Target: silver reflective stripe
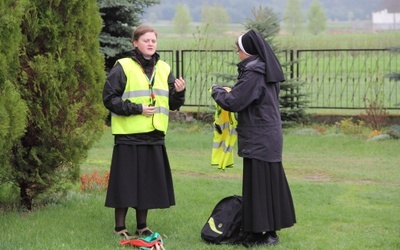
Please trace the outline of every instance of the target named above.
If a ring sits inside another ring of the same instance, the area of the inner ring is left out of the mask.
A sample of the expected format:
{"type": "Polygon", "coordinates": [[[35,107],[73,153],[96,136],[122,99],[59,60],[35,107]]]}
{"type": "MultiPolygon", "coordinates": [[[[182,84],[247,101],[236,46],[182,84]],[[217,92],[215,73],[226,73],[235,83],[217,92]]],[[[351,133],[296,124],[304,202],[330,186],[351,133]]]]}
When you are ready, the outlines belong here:
{"type": "Polygon", "coordinates": [[[229,129],[229,122],[224,122],[226,123],[220,124],[221,130],[225,130],[223,129],[227,128],[229,129]]]}
{"type": "MultiPolygon", "coordinates": [[[[168,116],[169,114],[169,110],[164,107],[156,107],[156,113],[161,113],[168,116]]],[[[112,112],[111,111],[111,115],[114,116],[118,116],[118,115],[112,112]]]]}
{"type": "Polygon", "coordinates": [[[154,94],[156,95],[165,97],[169,97],[169,91],[161,89],[158,89],[154,88],[153,91],[154,94]]]}
{"type": "Polygon", "coordinates": [[[156,113],[160,113],[164,114],[168,116],[169,114],[169,110],[164,107],[157,107],[156,109],[156,113]]]}
{"type": "Polygon", "coordinates": [[[232,152],[233,148],[233,146],[226,146],[224,142],[222,141],[220,142],[213,142],[213,147],[214,149],[223,148],[223,152],[232,152]]]}
{"type": "MultiPolygon", "coordinates": [[[[150,90],[136,90],[134,91],[124,92],[122,96],[123,99],[138,97],[149,96],[150,94],[150,90]]],[[[169,97],[169,91],[160,89],[153,89],[153,93],[156,95],[160,96],[169,97]]]]}
{"type": "Polygon", "coordinates": [[[138,97],[149,96],[150,94],[150,90],[135,90],[137,91],[133,91],[125,92],[123,93],[122,98],[125,99],[129,98],[138,97]]]}

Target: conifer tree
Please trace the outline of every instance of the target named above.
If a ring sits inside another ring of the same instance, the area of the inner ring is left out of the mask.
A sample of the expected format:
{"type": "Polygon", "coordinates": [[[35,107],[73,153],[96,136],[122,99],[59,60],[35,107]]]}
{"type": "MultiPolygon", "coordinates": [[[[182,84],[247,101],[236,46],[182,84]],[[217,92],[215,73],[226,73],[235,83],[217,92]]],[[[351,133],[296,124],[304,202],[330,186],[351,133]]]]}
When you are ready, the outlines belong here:
{"type": "Polygon", "coordinates": [[[98,36],[101,30],[101,19],[96,0],[72,1],[31,0],[24,10],[24,14],[21,26],[22,42],[20,43],[19,56],[20,72],[16,74],[18,82],[15,86],[21,94],[22,99],[27,103],[28,111],[27,117],[28,123],[24,134],[13,146],[10,164],[13,171],[13,182],[20,190],[21,205],[31,210],[33,201],[40,193],[62,191],[68,183],[79,179],[79,165],[85,158],[92,145],[103,133],[104,118],[106,114],[101,99],[101,93],[105,78],[103,55],[99,51],[99,43],[98,36]]]}
{"type": "Polygon", "coordinates": [[[20,27],[25,6],[27,2],[26,0],[16,2],[13,0],[4,0],[0,2],[0,93],[0,146],[0,185],[11,182],[12,178],[12,169],[9,164],[10,160],[12,146],[23,134],[27,120],[26,114],[27,110],[26,102],[22,99],[18,89],[14,86],[17,86],[16,75],[18,74],[19,66],[18,59],[19,47],[22,37],[20,27]]]}
{"type": "Polygon", "coordinates": [[[267,7],[261,7],[257,8],[253,8],[252,12],[253,16],[253,19],[247,18],[244,26],[247,30],[252,29],[257,30],[261,34],[271,47],[274,51],[278,52],[278,46],[275,42],[274,39],[278,34],[280,30],[280,20],[277,14],[271,9],[267,7]]]}
{"type": "Polygon", "coordinates": [[[132,50],[131,38],[132,34],[132,29],[140,24],[141,20],[140,19],[146,8],[159,3],[159,0],[98,0],[98,3],[103,21],[103,27],[99,38],[101,47],[101,51],[105,57],[105,63],[107,72],[112,68],[116,60],[120,58],[125,52],[132,50]]]}

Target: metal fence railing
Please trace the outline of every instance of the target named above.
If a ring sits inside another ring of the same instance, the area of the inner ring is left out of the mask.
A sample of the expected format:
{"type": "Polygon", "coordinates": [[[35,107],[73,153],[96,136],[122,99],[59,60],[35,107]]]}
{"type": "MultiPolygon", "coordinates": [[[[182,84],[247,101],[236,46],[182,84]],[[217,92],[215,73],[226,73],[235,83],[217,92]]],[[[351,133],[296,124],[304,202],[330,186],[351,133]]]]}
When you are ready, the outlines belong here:
{"type": "Polygon", "coordinates": [[[299,61],[296,65],[296,76],[300,79],[306,82],[302,92],[307,94],[310,107],[317,108],[348,108],[355,109],[365,107],[366,100],[380,102],[387,108],[395,108],[396,104],[400,104],[400,82],[391,81],[384,76],[395,71],[400,72],[400,56],[387,50],[373,49],[353,49],[349,50],[301,50],[297,51],[296,57],[299,61]]]}
{"type": "MultiPolygon", "coordinates": [[[[384,49],[349,49],[345,50],[289,50],[277,54],[282,64],[289,65],[286,69],[288,79],[293,78],[306,83],[297,90],[307,95],[308,108],[341,109],[360,109],[365,108],[366,100],[380,102],[388,109],[400,109],[400,82],[390,81],[385,75],[395,72],[400,72],[400,54],[384,49]]],[[[185,106],[209,106],[214,104],[207,89],[214,83],[233,85],[235,81],[227,81],[219,75],[227,75],[236,76],[237,72],[236,64],[239,58],[233,50],[183,50],[181,51],[159,51],[161,58],[172,66],[176,76],[183,76],[187,82],[186,99],[185,106]]]]}

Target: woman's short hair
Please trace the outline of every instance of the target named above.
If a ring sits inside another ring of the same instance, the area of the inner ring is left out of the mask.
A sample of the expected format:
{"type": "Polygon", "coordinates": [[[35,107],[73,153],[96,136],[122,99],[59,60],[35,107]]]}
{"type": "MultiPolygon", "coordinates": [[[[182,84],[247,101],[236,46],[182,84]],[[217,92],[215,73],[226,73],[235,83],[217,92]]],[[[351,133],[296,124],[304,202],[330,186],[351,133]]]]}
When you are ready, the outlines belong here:
{"type": "Polygon", "coordinates": [[[151,32],[155,33],[155,34],[157,38],[157,33],[155,29],[150,26],[146,25],[141,25],[134,29],[134,30],[132,34],[132,41],[138,41],[140,37],[146,33],[151,32]]]}

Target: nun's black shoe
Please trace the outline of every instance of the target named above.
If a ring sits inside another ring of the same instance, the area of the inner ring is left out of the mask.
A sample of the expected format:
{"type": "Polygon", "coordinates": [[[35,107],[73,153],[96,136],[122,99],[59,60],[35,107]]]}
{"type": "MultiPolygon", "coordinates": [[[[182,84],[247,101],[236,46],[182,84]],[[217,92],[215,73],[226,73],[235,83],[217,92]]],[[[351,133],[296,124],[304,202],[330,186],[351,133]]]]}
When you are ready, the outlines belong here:
{"type": "Polygon", "coordinates": [[[263,234],[261,235],[252,235],[242,242],[242,245],[246,247],[247,248],[251,247],[264,246],[273,246],[278,244],[279,242],[279,236],[274,237],[269,235],[270,234],[263,234]]]}
{"type": "Polygon", "coordinates": [[[265,245],[273,246],[279,244],[279,237],[277,234],[276,237],[271,236],[267,236],[265,240],[264,238],[264,240],[260,242],[260,244],[265,245]]]}
{"type": "Polygon", "coordinates": [[[248,248],[248,247],[252,247],[256,245],[258,245],[259,242],[263,241],[264,238],[268,237],[268,235],[261,233],[247,233],[246,237],[243,239],[242,244],[244,246],[248,248]]]}

